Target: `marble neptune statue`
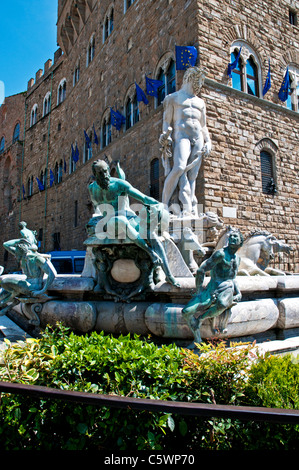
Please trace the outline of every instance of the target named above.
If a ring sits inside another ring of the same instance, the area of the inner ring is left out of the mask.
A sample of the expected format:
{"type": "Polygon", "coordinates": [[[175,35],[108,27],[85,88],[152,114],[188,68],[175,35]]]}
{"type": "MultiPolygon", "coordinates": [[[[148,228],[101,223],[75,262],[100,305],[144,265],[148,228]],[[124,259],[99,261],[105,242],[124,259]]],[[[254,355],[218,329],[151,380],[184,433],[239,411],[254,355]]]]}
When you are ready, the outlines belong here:
{"type": "Polygon", "coordinates": [[[243,236],[237,229],[230,233],[227,245],[221,249],[217,250],[206,260],[199,267],[196,274],[196,285],[197,293],[183,309],[182,313],[194,335],[194,341],[198,343],[201,342],[200,328],[202,320],[206,318],[210,318],[214,319],[230,309],[234,305],[241,300],[241,294],[236,281],[240,260],[237,251],[243,244],[243,236]],[[208,270],[210,273],[210,280],[208,284],[204,289],[203,285],[205,274],[208,270]]]}
{"type": "Polygon", "coordinates": [[[203,99],[197,96],[204,82],[206,72],[205,68],[191,67],[185,72],[181,89],[169,95],[167,95],[163,103],[164,108],[162,133],[159,140],[162,152],[162,161],[165,171],[166,179],[164,185],[162,197],[162,201],[164,205],[169,206],[170,201],[177,188],[179,192],[178,197],[182,212],[189,215],[197,216],[197,200],[195,195],[196,181],[202,162],[203,157],[207,155],[211,152],[211,142],[206,122],[206,107],[203,99]],[[170,162],[171,156],[173,161],[171,168],[170,162]]]}

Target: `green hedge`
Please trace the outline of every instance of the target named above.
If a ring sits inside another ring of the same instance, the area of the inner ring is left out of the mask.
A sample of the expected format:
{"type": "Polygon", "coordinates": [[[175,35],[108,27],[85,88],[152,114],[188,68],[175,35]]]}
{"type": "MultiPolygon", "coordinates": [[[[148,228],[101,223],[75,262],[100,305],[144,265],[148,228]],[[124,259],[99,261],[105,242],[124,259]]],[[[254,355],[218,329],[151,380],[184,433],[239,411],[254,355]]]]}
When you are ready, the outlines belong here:
{"type": "MultiPolygon", "coordinates": [[[[115,337],[94,333],[80,337],[59,325],[52,331],[49,327],[40,339],[9,346],[1,359],[0,380],[52,387],[63,389],[133,397],[221,404],[295,408],[299,407],[299,365],[289,356],[282,357],[274,356],[258,357],[254,344],[235,345],[226,349],[224,342],[200,344],[200,355],[174,345],[156,345],[150,339],[128,336],[115,337]]],[[[158,413],[82,405],[56,400],[44,400],[2,393],[0,408],[0,450],[161,450],[166,449],[168,453],[180,450],[193,452],[204,449],[222,450],[227,449],[297,449],[299,439],[298,426],[257,423],[236,420],[208,419],[158,413]]]]}

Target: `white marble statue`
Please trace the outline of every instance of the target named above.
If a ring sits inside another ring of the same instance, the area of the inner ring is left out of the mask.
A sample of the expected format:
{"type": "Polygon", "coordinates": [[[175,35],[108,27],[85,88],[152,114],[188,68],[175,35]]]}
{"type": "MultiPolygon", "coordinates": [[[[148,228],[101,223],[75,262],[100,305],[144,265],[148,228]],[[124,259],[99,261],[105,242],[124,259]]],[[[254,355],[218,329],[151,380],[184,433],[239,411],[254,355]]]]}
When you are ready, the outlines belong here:
{"type": "Polygon", "coordinates": [[[178,188],[178,199],[183,215],[188,215],[197,216],[197,200],[195,195],[196,179],[201,166],[203,157],[209,154],[211,150],[211,142],[206,122],[206,107],[203,99],[197,96],[204,82],[206,72],[205,68],[191,67],[185,72],[181,89],[169,95],[167,95],[163,103],[164,109],[162,133],[159,140],[162,152],[162,161],[165,171],[166,179],[164,185],[162,199],[163,204],[168,206],[174,193],[178,188]],[[169,161],[171,157],[173,161],[171,166],[169,161]]]}

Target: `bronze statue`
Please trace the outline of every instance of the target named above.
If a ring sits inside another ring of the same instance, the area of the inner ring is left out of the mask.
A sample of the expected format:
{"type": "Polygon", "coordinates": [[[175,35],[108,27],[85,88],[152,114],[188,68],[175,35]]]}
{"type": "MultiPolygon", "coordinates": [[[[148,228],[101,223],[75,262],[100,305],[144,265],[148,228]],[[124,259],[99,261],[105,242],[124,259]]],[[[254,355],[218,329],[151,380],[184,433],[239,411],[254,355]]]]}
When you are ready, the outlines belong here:
{"type": "Polygon", "coordinates": [[[179,285],[170,271],[166,255],[162,244],[157,234],[157,226],[163,217],[164,210],[164,206],[153,198],[143,194],[124,179],[111,177],[108,164],[102,160],[98,160],[93,163],[92,168],[95,179],[89,186],[89,191],[94,210],[94,218],[99,218],[94,232],[99,239],[99,246],[101,238],[106,239],[112,242],[118,240],[129,240],[147,253],[155,267],[161,266],[166,276],[167,281],[174,285],[179,286],[179,285]],[[141,210],[138,217],[134,211],[130,208],[129,201],[130,196],[141,203],[141,210]],[[152,220],[153,220],[158,221],[153,228],[152,220]]]}
{"type": "Polygon", "coordinates": [[[55,278],[56,271],[50,260],[49,256],[38,253],[35,248],[35,244],[32,245],[33,240],[22,238],[9,241],[3,244],[6,250],[15,256],[19,263],[23,273],[26,277],[24,278],[18,275],[5,276],[0,282],[2,289],[0,296],[0,315],[5,315],[10,308],[18,303],[21,299],[25,301],[35,299],[37,303],[42,299],[45,293],[55,278]],[[44,281],[44,275],[48,276],[44,281]]]}
{"type": "MultiPolygon", "coordinates": [[[[230,234],[227,245],[225,247],[215,251],[211,256],[201,264],[196,273],[196,287],[197,293],[184,308],[182,312],[194,336],[194,341],[198,343],[201,342],[200,327],[202,321],[206,318],[216,318],[230,310],[231,307],[241,300],[241,294],[236,281],[240,259],[236,252],[243,245],[243,236],[238,230],[234,230],[230,234]],[[203,285],[205,274],[210,270],[210,280],[208,284],[204,289],[203,285]]],[[[229,320],[227,314],[226,322],[229,320]]]]}

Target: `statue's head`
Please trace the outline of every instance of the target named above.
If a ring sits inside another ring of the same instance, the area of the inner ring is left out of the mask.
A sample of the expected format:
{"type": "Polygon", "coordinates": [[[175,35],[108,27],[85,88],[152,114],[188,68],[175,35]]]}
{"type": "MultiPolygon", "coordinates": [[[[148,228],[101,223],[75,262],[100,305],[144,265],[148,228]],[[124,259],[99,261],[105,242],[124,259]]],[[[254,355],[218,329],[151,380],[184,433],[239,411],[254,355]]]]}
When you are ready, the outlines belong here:
{"type": "Polygon", "coordinates": [[[192,82],[193,89],[195,94],[198,94],[204,83],[205,77],[207,73],[207,72],[206,68],[201,67],[189,67],[184,74],[183,80],[183,84],[184,83],[192,82]]]}
{"type": "Polygon", "coordinates": [[[32,251],[30,242],[24,239],[20,239],[16,241],[15,246],[15,254],[17,258],[17,259],[21,259],[28,253],[32,251]]]}
{"type": "Polygon", "coordinates": [[[110,172],[109,165],[103,160],[97,160],[93,162],[92,166],[92,170],[95,177],[96,181],[102,189],[108,189],[110,181],[110,172]]]}
{"type": "Polygon", "coordinates": [[[26,228],[27,224],[26,222],[22,221],[19,223],[19,228],[22,229],[26,228]]]}
{"type": "Polygon", "coordinates": [[[243,245],[244,239],[242,234],[238,229],[234,229],[230,232],[228,240],[228,245],[233,246],[235,246],[239,248],[243,245]]]}

